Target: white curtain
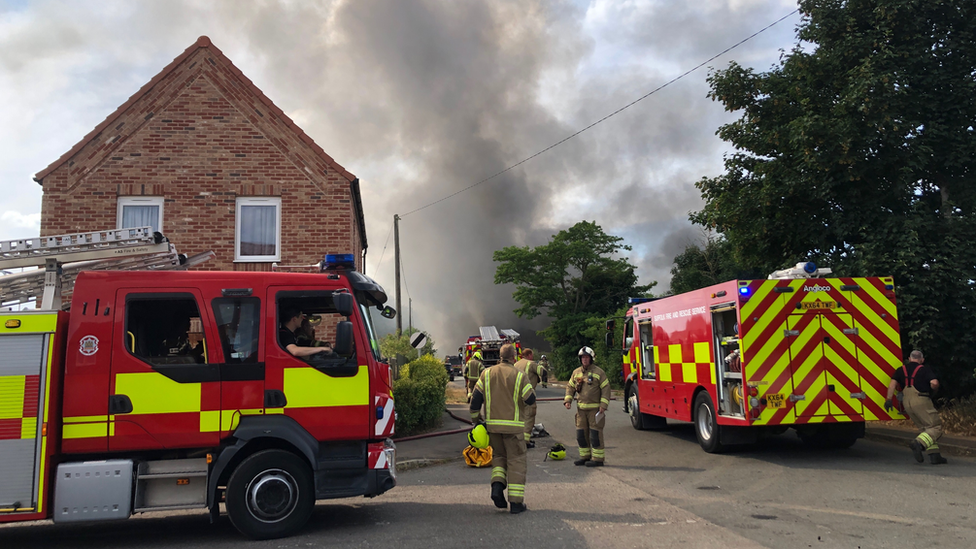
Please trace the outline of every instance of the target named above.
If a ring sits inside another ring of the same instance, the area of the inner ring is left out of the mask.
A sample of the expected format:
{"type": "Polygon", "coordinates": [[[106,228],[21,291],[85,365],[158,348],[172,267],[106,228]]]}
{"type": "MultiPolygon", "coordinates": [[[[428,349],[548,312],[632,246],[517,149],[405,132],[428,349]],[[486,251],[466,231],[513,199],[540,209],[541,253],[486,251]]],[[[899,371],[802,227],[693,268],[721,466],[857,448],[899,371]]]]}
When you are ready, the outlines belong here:
{"type": "Polygon", "coordinates": [[[122,205],[122,228],[137,228],[147,226],[152,226],[154,232],[160,232],[159,221],[159,205],[122,205]]]}
{"type": "Polygon", "coordinates": [[[277,228],[276,215],[276,205],[263,206],[241,205],[240,232],[240,256],[276,256],[276,232],[277,228]]]}

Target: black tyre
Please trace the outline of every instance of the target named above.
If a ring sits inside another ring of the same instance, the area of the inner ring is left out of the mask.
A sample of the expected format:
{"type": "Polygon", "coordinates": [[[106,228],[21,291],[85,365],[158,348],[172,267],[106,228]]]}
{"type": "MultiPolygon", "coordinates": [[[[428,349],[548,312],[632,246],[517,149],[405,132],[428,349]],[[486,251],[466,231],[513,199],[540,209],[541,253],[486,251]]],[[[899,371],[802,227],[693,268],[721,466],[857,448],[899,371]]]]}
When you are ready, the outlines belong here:
{"type": "Polygon", "coordinates": [[[723,452],[724,448],[720,441],[721,439],[721,427],[717,423],[717,418],[714,406],[707,391],[701,391],[694,401],[693,420],[697,439],[702,449],[708,453],[718,453],[723,452]]]}
{"type": "Polygon", "coordinates": [[[226,492],[226,509],[233,525],[243,534],[256,539],[270,539],[288,536],[297,532],[308,520],[313,510],[315,502],[312,471],[303,459],[290,452],[282,450],[265,450],[256,453],[243,461],[233,472],[228,482],[226,492]]]}

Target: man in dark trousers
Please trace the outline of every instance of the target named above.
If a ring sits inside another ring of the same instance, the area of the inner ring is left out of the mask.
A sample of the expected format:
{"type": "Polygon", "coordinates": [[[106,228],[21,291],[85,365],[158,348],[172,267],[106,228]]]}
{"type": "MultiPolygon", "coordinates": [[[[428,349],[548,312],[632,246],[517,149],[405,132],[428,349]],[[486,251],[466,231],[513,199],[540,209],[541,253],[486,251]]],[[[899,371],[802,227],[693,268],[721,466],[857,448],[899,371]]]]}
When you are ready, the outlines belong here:
{"type": "Polygon", "coordinates": [[[492,455],[491,498],[499,509],[507,507],[504,492],[507,486],[511,514],[517,514],[525,511],[524,494],[527,469],[525,439],[523,433],[525,408],[535,403],[535,394],[527,376],[514,367],[515,349],[512,344],[504,344],[499,351],[501,363],[483,371],[477,381],[471,396],[470,411],[472,419],[476,424],[483,421],[488,432],[492,455]],[[485,408],[485,418],[481,418],[482,404],[485,408]]]}
{"type": "Polygon", "coordinates": [[[915,350],[910,353],[910,362],[893,373],[884,406],[886,411],[890,411],[893,407],[892,399],[897,388],[902,387],[905,412],[922,431],[910,445],[916,460],[920,463],[924,462],[924,454],[928,454],[931,463],[936,465],[948,463],[941,454],[937,441],[943,435],[941,419],[931,399],[939,388],[939,382],[932,370],[924,365],[924,357],[921,351],[915,350]]]}

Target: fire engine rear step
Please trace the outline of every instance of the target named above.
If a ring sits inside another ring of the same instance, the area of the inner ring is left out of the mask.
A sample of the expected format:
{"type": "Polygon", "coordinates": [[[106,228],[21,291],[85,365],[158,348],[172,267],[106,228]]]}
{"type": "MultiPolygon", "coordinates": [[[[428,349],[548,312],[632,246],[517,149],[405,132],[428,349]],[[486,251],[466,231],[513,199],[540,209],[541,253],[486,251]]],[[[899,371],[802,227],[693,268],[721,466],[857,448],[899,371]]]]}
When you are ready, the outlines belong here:
{"type": "Polygon", "coordinates": [[[208,466],[205,458],[139,462],[136,476],[136,489],[133,512],[140,512],[200,508],[206,507],[208,466]]]}

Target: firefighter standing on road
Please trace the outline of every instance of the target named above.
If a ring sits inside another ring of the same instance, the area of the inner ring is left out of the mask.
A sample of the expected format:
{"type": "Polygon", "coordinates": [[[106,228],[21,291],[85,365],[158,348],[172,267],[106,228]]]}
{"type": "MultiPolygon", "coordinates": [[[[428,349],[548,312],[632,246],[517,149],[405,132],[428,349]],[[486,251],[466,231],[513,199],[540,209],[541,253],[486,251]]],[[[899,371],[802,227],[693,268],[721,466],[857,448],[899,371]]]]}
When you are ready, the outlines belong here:
{"type": "MultiPolygon", "coordinates": [[[[515,363],[515,368],[524,374],[534,390],[541,381],[539,364],[534,361],[534,354],[531,348],[522,349],[522,359],[515,363]]],[[[525,424],[524,436],[527,448],[535,448],[535,443],[531,441],[531,433],[534,426],[537,412],[537,404],[526,405],[524,416],[525,424]]]]}
{"type": "Polygon", "coordinates": [[[895,392],[899,386],[903,387],[904,411],[922,431],[910,445],[916,460],[920,463],[924,462],[924,454],[929,454],[930,463],[935,465],[948,463],[946,459],[941,455],[937,440],[943,435],[941,419],[930,397],[939,389],[939,383],[931,369],[925,366],[922,352],[915,350],[911,352],[909,364],[895,371],[890,382],[884,407],[886,411],[891,411],[893,404],[892,400],[895,392]]]}
{"type": "Polygon", "coordinates": [[[580,458],[574,464],[592,467],[604,465],[605,457],[603,430],[611,394],[608,377],[602,369],[593,364],[595,351],[585,346],[580,349],[578,355],[582,365],[573,372],[568,383],[564,403],[566,408],[570,410],[574,394],[578,399],[576,422],[580,458]]]}
{"type": "Polygon", "coordinates": [[[493,465],[491,481],[491,497],[497,508],[507,507],[504,492],[507,484],[511,514],[517,514],[526,510],[524,495],[526,472],[526,445],[523,437],[524,423],[521,416],[526,406],[534,405],[536,397],[527,376],[514,368],[515,348],[510,344],[504,344],[499,351],[501,363],[484,371],[477,381],[469,407],[472,419],[476,424],[481,421],[480,412],[483,404],[485,408],[484,422],[489,435],[493,465]]]}
{"type": "Polygon", "coordinates": [[[548,376],[549,364],[548,359],[546,355],[542,355],[539,363],[541,376],[541,383],[543,388],[548,388],[548,376]]]}
{"type": "Polygon", "coordinates": [[[467,396],[468,401],[470,402],[476,384],[484,368],[481,361],[482,357],[481,351],[479,350],[474,352],[471,358],[466,365],[465,369],[467,396]]]}

